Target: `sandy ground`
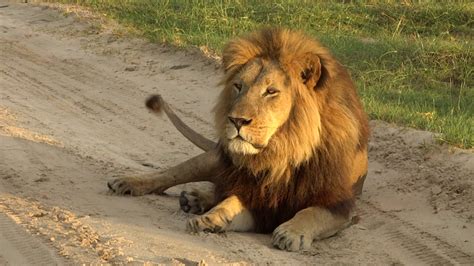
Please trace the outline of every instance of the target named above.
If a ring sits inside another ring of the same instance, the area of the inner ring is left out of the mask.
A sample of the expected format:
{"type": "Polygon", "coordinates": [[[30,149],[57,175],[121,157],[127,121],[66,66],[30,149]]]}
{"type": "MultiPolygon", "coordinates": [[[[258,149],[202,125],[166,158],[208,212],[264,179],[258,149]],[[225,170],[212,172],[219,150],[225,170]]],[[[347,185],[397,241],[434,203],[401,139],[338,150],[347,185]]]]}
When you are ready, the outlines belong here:
{"type": "MultiPolygon", "coordinates": [[[[219,89],[217,85],[220,75],[215,63],[196,52],[184,52],[134,39],[120,38],[120,30],[112,26],[99,26],[97,20],[81,19],[53,9],[29,4],[16,4],[0,0],[0,15],[0,264],[136,263],[197,264],[218,264],[222,263],[295,265],[316,264],[474,264],[474,157],[472,152],[436,145],[431,133],[394,127],[381,122],[371,121],[373,133],[370,145],[370,169],[363,195],[358,202],[357,212],[361,217],[361,222],[327,240],[314,243],[311,250],[293,254],[272,248],[269,235],[238,233],[190,235],[185,232],[185,221],[191,216],[180,211],[177,196],[184,186],[172,188],[163,196],[121,197],[108,194],[106,181],[118,176],[154,171],[166,168],[200,153],[198,149],[183,138],[165,118],[156,117],[146,111],[143,102],[150,93],[161,93],[188,124],[213,139],[210,111],[219,89]]],[[[186,188],[205,187],[209,184],[187,184],[186,188]]]]}

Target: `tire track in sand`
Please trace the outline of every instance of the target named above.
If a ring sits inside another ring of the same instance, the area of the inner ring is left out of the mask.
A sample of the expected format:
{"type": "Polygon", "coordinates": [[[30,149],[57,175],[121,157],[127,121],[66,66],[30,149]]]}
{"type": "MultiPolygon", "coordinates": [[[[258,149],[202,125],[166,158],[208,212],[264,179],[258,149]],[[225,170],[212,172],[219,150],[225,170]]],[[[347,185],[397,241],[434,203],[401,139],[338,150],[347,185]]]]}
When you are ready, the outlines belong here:
{"type": "Polygon", "coordinates": [[[56,255],[51,248],[41,242],[3,213],[0,213],[0,263],[2,258],[4,259],[13,265],[56,265],[66,263],[56,255]]]}
{"type": "Polygon", "coordinates": [[[369,229],[386,241],[392,252],[397,251],[403,255],[399,258],[409,264],[447,265],[474,265],[474,257],[455,246],[450,244],[444,240],[437,236],[420,228],[392,213],[383,210],[370,201],[364,200],[360,200],[358,204],[358,211],[365,221],[369,221],[368,223],[369,229]]]}

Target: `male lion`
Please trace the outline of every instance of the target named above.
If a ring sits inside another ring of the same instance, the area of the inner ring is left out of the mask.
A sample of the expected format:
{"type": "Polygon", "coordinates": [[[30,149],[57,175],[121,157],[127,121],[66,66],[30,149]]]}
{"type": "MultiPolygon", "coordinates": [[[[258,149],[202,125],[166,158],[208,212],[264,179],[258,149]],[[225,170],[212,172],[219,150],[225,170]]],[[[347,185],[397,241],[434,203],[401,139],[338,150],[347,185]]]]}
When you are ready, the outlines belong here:
{"type": "Polygon", "coordinates": [[[214,110],[219,142],[215,144],[196,133],[180,121],[160,96],[153,96],[146,102],[149,108],[156,111],[164,110],[182,133],[207,152],[162,172],[136,177],[119,178],[108,183],[109,189],[118,194],[140,195],[150,193],[160,193],[173,185],[198,181],[212,181],[215,185],[215,195],[182,192],[180,200],[183,211],[202,214],[187,221],[187,229],[192,232],[218,232],[226,230],[268,232],[273,232],[273,245],[279,248],[292,251],[309,248],[313,240],[326,238],[336,233],[350,224],[355,195],[361,192],[367,169],[368,122],[348,72],[320,43],[301,33],[282,29],[267,28],[229,42],[223,51],[224,86],[214,110]]]}

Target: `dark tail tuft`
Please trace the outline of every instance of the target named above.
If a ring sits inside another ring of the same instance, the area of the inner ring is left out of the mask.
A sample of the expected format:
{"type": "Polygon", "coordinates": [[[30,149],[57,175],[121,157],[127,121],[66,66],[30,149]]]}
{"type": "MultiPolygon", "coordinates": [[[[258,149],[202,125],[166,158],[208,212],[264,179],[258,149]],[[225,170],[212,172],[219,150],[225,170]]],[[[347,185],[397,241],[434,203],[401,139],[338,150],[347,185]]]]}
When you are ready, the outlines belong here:
{"type": "Polygon", "coordinates": [[[162,97],[159,95],[152,95],[146,100],[146,104],[145,102],[147,108],[154,112],[159,113],[162,111],[163,103],[162,97]]]}

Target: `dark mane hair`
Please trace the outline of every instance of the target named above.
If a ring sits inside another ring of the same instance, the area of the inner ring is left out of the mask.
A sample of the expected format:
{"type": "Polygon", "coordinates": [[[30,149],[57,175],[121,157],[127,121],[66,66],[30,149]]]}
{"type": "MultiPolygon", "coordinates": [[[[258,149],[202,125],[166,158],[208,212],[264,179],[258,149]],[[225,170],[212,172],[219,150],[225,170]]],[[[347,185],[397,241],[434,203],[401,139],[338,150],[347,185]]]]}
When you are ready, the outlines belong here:
{"type": "MultiPolygon", "coordinates": [[[[355,154],[361,150],[366,150],[369,131],[367,119],[363,111],[354,86],[347,71],[320,43],[299,32],[294,32],[283,29],[267,28],[253,34],[231,41],[225,48],[223,54],[223,64],[225,73],[224,84],[226,88],[230,86],[229,81],[253,58],[273,59],[288,73],[290,80],[289,85],[295,96],[293,107],[290,117],[271,139],[267,147],[257,154],[238,156],[230,153],[221,145],[222,159],[227,167],[221,174],[216,185],[216,194],[219,201],[231,195],[238,196],[255,217],[258,232],[270,232],[278,225],[294,216],[299,210],[312,206],[319,206],[327,208],[332,212],[348,216],[354,202],[351,178],[355,154]],[[309,78],[304,75],[316,70],[320,75],[313,83],[303,83],[309,78]]],[[[231,101],[223,91],[215,108],[216,127],[225,122],[231,101]]],[[[220,136],[224,136],[224,132],[219,132],[220,136]]]]}

